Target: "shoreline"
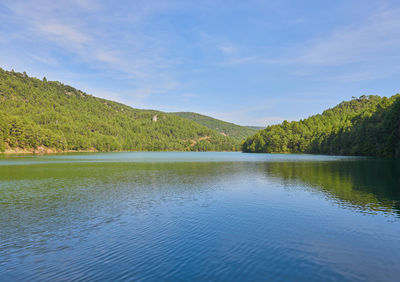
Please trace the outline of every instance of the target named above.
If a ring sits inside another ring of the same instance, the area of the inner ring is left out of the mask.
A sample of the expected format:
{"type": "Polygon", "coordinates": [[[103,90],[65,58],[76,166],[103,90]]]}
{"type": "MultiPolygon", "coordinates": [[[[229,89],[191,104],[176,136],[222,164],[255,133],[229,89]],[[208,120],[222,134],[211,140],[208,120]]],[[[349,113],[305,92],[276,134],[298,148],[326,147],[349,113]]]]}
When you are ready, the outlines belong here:
{"type": "Polygon", "coordinates": [[[25,149],[19,148],[11,149],[7,149],[3,152],[0,152],[0,155],[24,154],[35,155],[45,155],[49,154],[68,153],[83,153],[96,152],[100,152],[98,151],[93,149],[89,150],[58,150],[47,148],[40,147],[36,149],[25,149]]]}
{"type": "Polygon", "coordinates": [[[37,150],[31,149],[29,150],[17,148],[18,149],[7,149],[3,152],[0,152],[0,156],[3,155],[49,155],[53,154],[72,153],[108,153],[115,152],[113,153],[124,152],[239,152],[244,153],[241,151],[171,151],[132,151],[99,151],[94,149],[88,150],[55,150],[51,149],[37,150]]]}

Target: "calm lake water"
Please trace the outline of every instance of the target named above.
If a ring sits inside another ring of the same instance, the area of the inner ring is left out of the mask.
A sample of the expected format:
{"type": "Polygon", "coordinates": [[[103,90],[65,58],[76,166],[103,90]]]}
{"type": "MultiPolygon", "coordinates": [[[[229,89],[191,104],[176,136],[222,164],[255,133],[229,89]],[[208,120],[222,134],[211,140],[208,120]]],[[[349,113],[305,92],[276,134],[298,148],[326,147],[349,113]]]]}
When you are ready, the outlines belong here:
{"type": "Polygon", "coordinates": [[[40,156],[0,156],[0,281],[85,281],[89,280],[182,281],[268,281],[272,280],[311,281],[400,281],[400,163],[390,160],[369,158],[229,153],[95,153],[40,156]]]}

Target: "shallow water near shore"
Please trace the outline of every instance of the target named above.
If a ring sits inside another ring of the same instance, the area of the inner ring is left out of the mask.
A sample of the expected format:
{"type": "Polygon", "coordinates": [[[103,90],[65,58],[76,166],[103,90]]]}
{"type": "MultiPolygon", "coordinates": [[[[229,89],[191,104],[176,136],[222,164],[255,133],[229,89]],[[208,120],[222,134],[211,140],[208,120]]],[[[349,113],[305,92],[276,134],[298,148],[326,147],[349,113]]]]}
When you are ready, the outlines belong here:
{"type": "Polygon", "coordinates": [[[261,281],[280,280],[305,281],[397,281],[400,275],[400,163],[393,160],[370,158],[271,154],[150,152],[146,153],[88,153],[39,156],[0,156],[0,280],[51,281],[118,280],[153,281],[221,280],[226,281],[261,281]]]}

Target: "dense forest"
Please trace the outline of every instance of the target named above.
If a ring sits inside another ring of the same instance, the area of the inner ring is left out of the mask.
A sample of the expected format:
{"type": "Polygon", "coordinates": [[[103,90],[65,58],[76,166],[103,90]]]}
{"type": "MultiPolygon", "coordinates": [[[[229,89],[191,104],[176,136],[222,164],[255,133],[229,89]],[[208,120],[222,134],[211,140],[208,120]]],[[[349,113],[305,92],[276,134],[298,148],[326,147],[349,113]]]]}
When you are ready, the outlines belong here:
{"type": "Polygon", "coordinates": [[[29,77],[25,74],[0,69],[0,152],[18,149],[29,151],[51,150],[56,151],[188,151],[223,151],[240,150],[240,143],[247,137],[242,146],[243,152],[290,153],[307,153],[396,157],[400,157],[400,93],[389,98],[376,96],[362,96],[340,104],[319,114],[300,121],[289,122],[285,121],[279,125],[273,125],[257,132],[255,128],[240,126],[195,113],[182,112],[174,113],[165,113],[157,111],[135,109],[125,105],[96,97],[59,82],[29,77]]]}
{"type": "Polygon", "coordinates": [[[242,141],[246,138],[254,134],[258,130],[257,127],[252,127],[242,126],[220,120],[207,116],[196,113],[190,112],[176,112],[171,114],[180,116],[194,121],[211,129],[215,130],[224,135],[237,139],[238,141],[242,141]]]}
{"type": "Polygon", "coordinates": [[[376,96],[362,96],[340,104],[319,114],[303,120],[290,122],[285,121],[281,124],[270,126],[250,137],[244,142],[242,149],[246,152],[265,152],[270,153],[274,152],[287,153],[309,153],[326,154],[395,157],[400,157],[400,93],[389,98],[376,96]]]}
{"type": "Polygon", "coordinates": [[[92,96],[74,88],[55,81],[47,81],[45,77],[41,80],[29,77],[24,73],[19,73],[0,69],[0,151],[19,149],[34,151],[51,149],[55,151],[82,151],[86,150],[105,151],[133,150],[138,151],[161,151],[165,150],[184,151],[227,151],[240,149],[240,142],[195,122],[178,116],[156,111],[134,109],[125,105],[92,96]]]}

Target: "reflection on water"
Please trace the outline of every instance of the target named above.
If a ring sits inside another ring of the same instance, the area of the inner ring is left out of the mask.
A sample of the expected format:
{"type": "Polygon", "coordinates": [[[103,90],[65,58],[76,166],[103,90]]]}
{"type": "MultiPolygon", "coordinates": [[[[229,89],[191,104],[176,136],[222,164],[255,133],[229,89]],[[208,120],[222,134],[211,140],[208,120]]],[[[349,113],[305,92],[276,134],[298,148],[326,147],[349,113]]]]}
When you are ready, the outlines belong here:
{"type": "Polygon", "coordinates": [[[368,158],[352,158],[299,155],[283,155],[224,153],[112,153],[108,154],[73,154],[46,156],[1,157],[0,162],[0,280],[133,280],[266,280],[393,280],[400,275],[400,221],[399,164],[394,161],[368,158]]]}
{"type": "Polygon", "coordinates": [[[311,187],[317,191],[323,192],[326,196],[335,198],[341,204],[366,211],[380,211],[397,213],[399,216],[400,206],[400,163],[394,160],[374,159],[367,158],[360,160],[325,162],[273,162],[265,164],[264,168],[267,175],[279,177],[283,181],[293,183],[298,183],[311,187]]]}

